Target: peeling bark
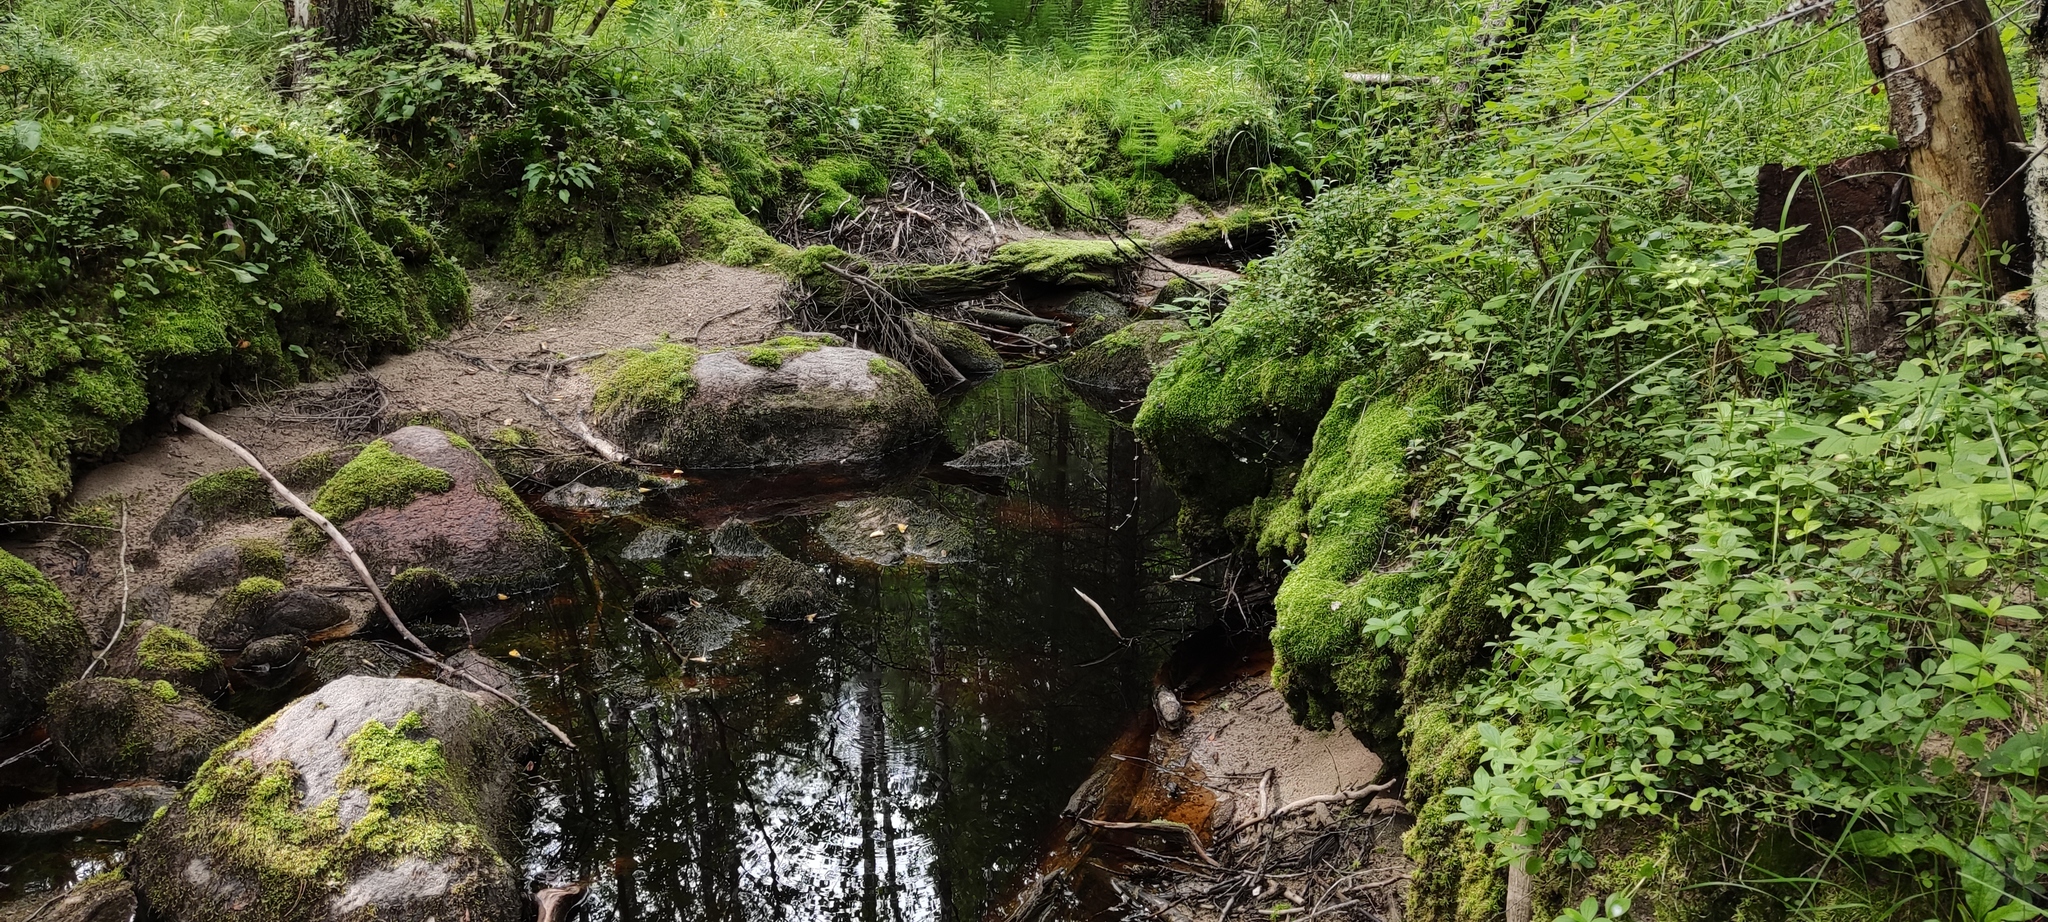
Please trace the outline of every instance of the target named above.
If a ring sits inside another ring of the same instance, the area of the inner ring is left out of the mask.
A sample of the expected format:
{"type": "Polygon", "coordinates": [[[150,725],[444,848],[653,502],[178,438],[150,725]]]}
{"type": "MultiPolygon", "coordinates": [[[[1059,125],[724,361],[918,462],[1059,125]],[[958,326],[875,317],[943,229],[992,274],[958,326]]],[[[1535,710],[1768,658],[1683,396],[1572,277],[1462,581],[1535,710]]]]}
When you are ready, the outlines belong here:
{"type": "Polygon", "coordinates": [[[2017,266],[2002,265],[1993,257],[2002,246],[2026,244],[2026,224],[2020,176],[2024,131],[2005,55],[1986,0],[1857,0],[1858,21],[1873,73],[1883,81],[1890,105],[1890,125],[1910,163],[1921,231],[1926,235],[1927,281],[1936,298],[1951,298],[1950,282],[1982,280],[1996,292],[2019,285],[2017,266]]]}

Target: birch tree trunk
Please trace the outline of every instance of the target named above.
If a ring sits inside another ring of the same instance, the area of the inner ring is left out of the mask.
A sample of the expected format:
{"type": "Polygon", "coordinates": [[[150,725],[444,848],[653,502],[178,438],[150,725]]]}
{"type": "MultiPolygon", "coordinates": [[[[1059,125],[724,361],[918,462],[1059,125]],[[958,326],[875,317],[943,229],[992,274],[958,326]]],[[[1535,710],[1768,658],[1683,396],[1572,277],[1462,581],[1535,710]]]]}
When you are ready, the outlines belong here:
{"type": "MultiPolygon", "coordinates": [[[[2039,290],[2048,280],[2048,154],[2042,153],[2048,150],[2048,113],[2037,105],[2033,142],[2034,154],[2029,158],[2026,179],[2026,203],[2034,252],[2032,271],[2035,292],[2031,300],[2034,325],[2038,335],[2048,339],[2048,293],[2039,290]]],[[[2042,98],[2048,98],[2048,1],[2039,6],[2029,37],[2030,59],[2041,82],[2037,90],[2042,98]]]]}
{"type": "Polygon", "coordinates": [[[1858,20],[1873,73],[1883,81],[1890,105],[1891,129],[1909,155],[1920,231],[1926,236],[1926,271],[1930,291],[1941,301],[1954,297],[1952,282],[1984,281],[1993,295],[2018,285],[2018,267],[2001,265],[1992,257],[2001,246],[2026,244],[2026,218],[2020,177],[2025,133],[1999,33],[1985,0],[1857,0],[1858,20]]]}

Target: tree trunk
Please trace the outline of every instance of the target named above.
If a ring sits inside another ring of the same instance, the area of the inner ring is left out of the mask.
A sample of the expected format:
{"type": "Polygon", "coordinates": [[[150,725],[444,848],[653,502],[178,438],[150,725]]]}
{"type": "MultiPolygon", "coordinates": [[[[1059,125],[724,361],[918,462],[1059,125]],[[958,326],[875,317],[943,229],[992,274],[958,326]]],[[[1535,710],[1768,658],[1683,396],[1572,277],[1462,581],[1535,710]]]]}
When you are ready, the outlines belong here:
{"type": "MultiPolygon", "coordinates": [[[[2025,197],[2030,220],[2034,259],[2032,267],[2034,285],[2038,288],[2048,281],[2048,156],[2041,153],[2048,148],[2048,112],[2037,105],[2033,144],[2035,154],[2028,160],[2025,197]]],[[[2039,80],[2048,81],[2048,1],[2041,5],[2029,35],[2030,57],[2039,80]]],[[[2031,299],[2034,324],[2038,335],[2048,339],[2048,292],[2037,291],[2031,299]]],[[[2042,98],[2048,98],[2048,82],[2041,82],[2036,90],[2042,98]]]]}
{"type": "Polygon", "coordinates": [[[302,38],[291,50],[284,81],[286,94],[295,95],[303,89],[312,71],[313,51],[307,42],[318,41],[332,51],[345,52],[360,47],[373,20],[383,11],[379,0],[283,0],[289,28],[300,33],[302,38]]]}
{"type": "Polygon", "coordinates": [[[1496,98],[1500,75],[1515,63],[1526,50],[1534,34],[1547,16],[1555,0],[1493,0],[1482,19],[1480,30],[1473,40],[1474,49],[1468,61],[1471,77],[1454,89],[1452,107],[1445,116],[1445,125],[1452,127],[1468,127],[1485,104],[1496,98]]]}
{"type": "Polygon", "coordinates": [[[2002,247],[2025,244],[2026,221],[2020,176],[2024,130],[1999,32],[1985,0],[1857,0],[1859,24],[1873,73],[1883,81],[1889,98],[1891,128],[1909,157],[1921,231],[1926,237],[1926,270],[1929,289],[1939,300],[1954,297],[1950,284],[1982,281],[1993,295],[2019,284],[2017,265],[2001,265],[1995,257],[2002,247]]]}

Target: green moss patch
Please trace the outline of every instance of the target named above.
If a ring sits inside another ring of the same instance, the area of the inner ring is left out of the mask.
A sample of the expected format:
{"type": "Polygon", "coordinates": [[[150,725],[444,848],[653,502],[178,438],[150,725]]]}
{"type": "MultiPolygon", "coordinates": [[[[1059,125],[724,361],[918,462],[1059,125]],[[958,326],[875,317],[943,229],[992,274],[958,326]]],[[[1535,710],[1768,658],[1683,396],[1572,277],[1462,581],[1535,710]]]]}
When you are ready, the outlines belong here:
{"type": "Polygon", "coordinates": [[[392,450],[388,442],[381,439],[372,443],[335,474],[321,490],[312,507],[331,521],[340,524],[372,508],[401,508],[422,494],[447,492],[455,484],[451,475],[392,450]]]}
{"type": "Polygon", "coordinates": [[[804,353],[816,351],[825,344],[819,340],[811,337],[789,335],[778,337],[749,348],[745,359],[748,364],[769,369],[778,369],[790,358],[804,353]]]}
{"type": "Polygon", "coordinates": [[[697,350],[687,345],[669,343],[650,350],[620,349],[591,364],[589,374],[598,383],[592,404],[599,414],[613,414],[647,407],[678,412],[695,392],[697,382],[692,374],[698,355],[697,350]]]}
{"type": "Polygon", "coordinates": [[[159,625],[152,628],[142,637],[137,648],[138,664],[146,671],[171,677],[201,675],[221,666],[221,658],[191,635],[172,627],[159,625]]]}
{"type": "Polygon", "coordinates": [[[887,177],[873,164],[863,159],[842,156],[823,159],[802,174],[804,185],[816,198],[816,202],[805,213],[806,220],[814,226],[824,226],[843,214],[858,210],[863,196],[885,194],[888,190],[887,177]]]}
{"type": "Polygon", "coordinates": [[[58,587],[36,568],[4,551],[0,551],[0,733],[12,732],[34,717],[45,695],[61,681],[75,675],[86,650],[87,637],[82,623],[58,587]]]}

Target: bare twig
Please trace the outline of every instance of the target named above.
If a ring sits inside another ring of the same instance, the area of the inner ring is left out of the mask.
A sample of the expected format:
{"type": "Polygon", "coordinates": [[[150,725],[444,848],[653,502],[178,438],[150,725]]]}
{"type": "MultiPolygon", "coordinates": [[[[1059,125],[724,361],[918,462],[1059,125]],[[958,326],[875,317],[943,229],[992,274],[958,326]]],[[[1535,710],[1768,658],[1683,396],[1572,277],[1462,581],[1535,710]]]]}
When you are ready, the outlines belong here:
{"type": "Polygon", "coordinates": [[[1128,638],[1123,635],[1107,614],[1103,607],[1076,586],[1073,591],[1094,610],[1116,638],[1120,641],[1128,642],[1128,638]]]}
{"type": "Polygon", "coordinates": [[[120,526],[121,538],[117,560],[120,571],[121,592],[117,625],[106,644],[84,671],[80,679],[89,678],[119,640],[126,626],[130,595],[130,573],[126,562],[128,547],[127,523],[128,519],[128,505],[124,499],[121,506],[120,526]]]}
{"type": "Polygon", "coordinates": [[[1307,797],[1287,804],[1270,812],[1264,812],[1239,824],[1220,837],[1220,841],[1226,841],[1251,828],[1320,804],[1339,804],[1365,799],[1389,789],[1395,785],[1397,781],[1389,780],[1350,791],[1307,797]]]}
{"type": "Polygon", "coordinates": [[[304,517],[325,532],[352,566],[392,627],[411,645],[429,655],[433,655],[433,650],[409,630],[383,593],[367,565],[341,530],[277,479],[259,459],[242,446],[184,414],[176,414],[174,421],[228,450],[256,471],[277,495],[281,497],[304,517]]]}
{"type": "Polygon", "coordinates": [[[566,418],[557,414],[539,398],[523,389],[518,392],[531,404],[538,409],[565,432],[580,441],[605,460],[618,464],[631,463],[631,457],[616,445],[595,434],[582,420],[574,417],[566,418]]]}
{"type": "Polygon", "coordinates": [[[1208,852],[1201,842],[1195,830],[1187,824],[1163,820],[1142,823],[1134,822],[1112,822],[1091,820],[1077,817],[1077,821],[1088,827],[1115,830],[1131,830],[1151,832],[1177,832],[1183,834],[1196,854],[1205,865],[1219,868],[1223,867],[1208,852]]]}

